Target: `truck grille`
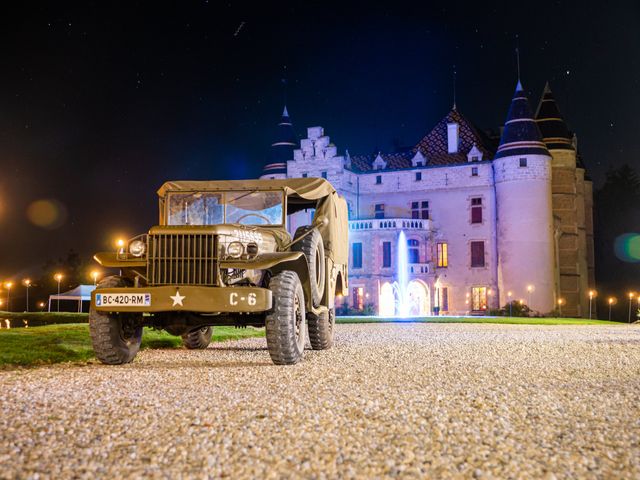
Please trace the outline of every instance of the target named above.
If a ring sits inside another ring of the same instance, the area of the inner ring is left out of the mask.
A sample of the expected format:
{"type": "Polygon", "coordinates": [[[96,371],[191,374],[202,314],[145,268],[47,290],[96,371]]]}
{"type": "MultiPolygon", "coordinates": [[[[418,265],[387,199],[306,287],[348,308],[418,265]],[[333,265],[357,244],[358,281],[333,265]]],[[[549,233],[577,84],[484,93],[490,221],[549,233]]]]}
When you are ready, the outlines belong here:
{"type": "Polygon", "coordinates": [[[195,285],[216,286],[218,279],[218,253],[217,236],[213,234],[150,234],[148,238],[148,264],[149,284],[154,285],[195,285]]]}

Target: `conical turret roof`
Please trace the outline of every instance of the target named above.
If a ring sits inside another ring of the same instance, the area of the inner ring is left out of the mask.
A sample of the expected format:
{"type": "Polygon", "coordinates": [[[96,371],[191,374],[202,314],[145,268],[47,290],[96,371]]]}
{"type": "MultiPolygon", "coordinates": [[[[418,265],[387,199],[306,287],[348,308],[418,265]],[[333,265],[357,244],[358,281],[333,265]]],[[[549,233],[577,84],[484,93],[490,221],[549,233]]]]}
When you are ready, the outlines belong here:
{"type": "Polygon", "coordinates": [[[495,159],[504,157],[531,154],[545,155],[550,156],[532,113],[529,101],[519,79],[516,88],[509,110],[496,155],[495,159]]]}
{"type": "Polygon", "coordinates": [[[279,124],[278,122],[275,141],[271,146],[270,160],[263,170],[263,175],[286,175],[287,171],[286,162],[293,159],[293,152],[297,145],[297,140],[289,114],[285,105],[279,124]]]}
{"type": "Polygon", "coordinates": [[[549,149],[574,150],[572,139],[568,128],[560,112],[548,82],[547,82],[541,99],[536,112],[536,120],[544,141],[549,149]]]}

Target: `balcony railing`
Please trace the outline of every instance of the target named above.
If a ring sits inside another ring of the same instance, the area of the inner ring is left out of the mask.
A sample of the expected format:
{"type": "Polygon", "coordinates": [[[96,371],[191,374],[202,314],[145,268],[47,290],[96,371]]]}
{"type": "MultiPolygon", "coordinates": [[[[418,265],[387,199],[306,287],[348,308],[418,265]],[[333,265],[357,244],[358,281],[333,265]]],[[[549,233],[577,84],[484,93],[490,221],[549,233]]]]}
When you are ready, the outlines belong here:
{"type": "Polygon", "coordinates": [[[425,219],[395,218],[386,218],[382,219],[349,220],[349,231],[368,230],[392,230],[396,229],[409,230],[432,230],[432,224],[431,220],[425,219]]]}

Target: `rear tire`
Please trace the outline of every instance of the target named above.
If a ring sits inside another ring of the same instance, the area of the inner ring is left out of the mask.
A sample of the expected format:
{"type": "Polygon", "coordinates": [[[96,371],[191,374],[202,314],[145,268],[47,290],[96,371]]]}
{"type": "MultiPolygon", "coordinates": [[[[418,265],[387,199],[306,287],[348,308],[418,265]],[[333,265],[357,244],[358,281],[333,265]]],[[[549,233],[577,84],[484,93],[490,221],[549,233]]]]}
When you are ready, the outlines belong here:
{"type": "Polygon", "coordinates": [[[309,226],[302,226],[297,229],[293,239],[300,237],[311,229],[313,231],[308,234],[301,240],[292,246],[292,250],[304,252],[306,258],[309,272],[312,302],[314,307],[319,306],[324,293],[325,283],[325,255],[323,242],[321,234],[315,227],[309,226]]]}
{"type": "Polygon", "coordinates": [[[292,271],[282,271],[270,279],[269,287],[273,295],[273,309],[266,314],[265,325],[268,351],[273,362],[278,365],[288,365],[297,363],[302,358],[306,339],[305,305],[303,288],[297,274],[292,271]]]}
{"type": "Polygon", "coordinates": [[[307,314],[308,326],[308,333],[311,346],[313,350],[322,350],[330,348],[334,344],[335,316],[335,309],[333,308],[319,315],[316,315],[311,312],[307,314]]]}
{"type": "MultiPolygon", "coordinates": [[[[130,363],[134,358],[139,350],[142,338],[143,328],[141,324],[142,313],[117,313],[97,311],[92,303],[89,314],[89,327],[94,351],[97,357],[102,363],[112,365],[130,363]]],[[[124,278],[117,276],[108,276],[98,283],[97,288],[117,288],[130,286],[124,278]]]]}
{"type": "Polygon", "coordinates": [[[188,349],[206,349],[211,341],[213,330],[214,329],[210,326],[206,327],[199,328],[188,333],[183,335],[182,336],[183,345],[188,349]]]}

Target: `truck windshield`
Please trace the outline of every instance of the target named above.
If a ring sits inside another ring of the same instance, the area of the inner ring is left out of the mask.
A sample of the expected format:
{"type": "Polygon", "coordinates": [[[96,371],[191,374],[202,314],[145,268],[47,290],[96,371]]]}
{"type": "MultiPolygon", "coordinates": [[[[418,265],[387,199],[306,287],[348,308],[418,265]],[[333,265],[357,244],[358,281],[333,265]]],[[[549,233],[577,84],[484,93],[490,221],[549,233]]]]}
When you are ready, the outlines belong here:
{"type": "Polygon", "coordinates": [[[235,223],[249,225],[282,225],[283,209],[283,193],[279,191],[235,191],[233,192],[211,193],[170,193],[167,202],[167,225],[212,225],[224,223],[235,223]]]}

